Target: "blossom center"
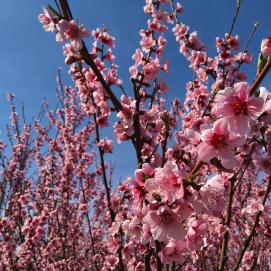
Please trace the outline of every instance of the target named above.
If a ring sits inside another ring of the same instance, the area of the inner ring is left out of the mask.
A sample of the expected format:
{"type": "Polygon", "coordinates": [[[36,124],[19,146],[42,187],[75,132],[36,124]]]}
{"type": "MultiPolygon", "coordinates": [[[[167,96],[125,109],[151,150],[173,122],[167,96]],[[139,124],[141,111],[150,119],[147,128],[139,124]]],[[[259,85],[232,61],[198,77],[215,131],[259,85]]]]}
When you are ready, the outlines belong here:
{"type": "Polygon", "coordinates": [[[166,211],[165,211],[161,213],[160,216],[160,220],[163,224],[167,224],[167,225],[171,223],[172,223],[173,219],[172,214],[170,212],[166,211]]]}
{"type": "Polygon", "coordinates": [[[232,102],[231,101],[231,106],[236,116],[237,115],[247,115],[248,109],[247,102],[236,96],[235,96],[232,102]]]}
{"type": "Polygon", "coordinates": [[[226,146],[227,146],[226,141],[225,135],[216,134],[217,133],[213,134],[213,135],[210,141],[210,145],[214,146],[216,149],[220,149],[226,146]]]}
{"type": "Polygon", "coordinates": [[[77,39],[79,35],[79,28],[76,26],[71,25],[69,29],[67,30],[67,34],[70,38],[71,39],[77,39]]]}

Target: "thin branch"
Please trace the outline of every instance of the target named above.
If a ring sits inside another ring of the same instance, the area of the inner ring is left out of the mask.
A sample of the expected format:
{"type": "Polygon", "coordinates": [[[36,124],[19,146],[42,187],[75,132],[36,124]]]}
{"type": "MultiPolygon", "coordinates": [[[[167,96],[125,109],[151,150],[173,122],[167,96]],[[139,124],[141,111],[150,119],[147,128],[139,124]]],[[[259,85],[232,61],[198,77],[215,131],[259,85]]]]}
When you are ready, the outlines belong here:
{"type": "Polygon", "coordinates": [[[256,30],[259,25],[259,23],[257,22],[255,22],[252,30],[246,43],[244,47],[243,52],[246,52],[251,41],[254,34],[256,30]]]}
{"type": "Polygon", "coordinates": [[[236,20],[238,16],[240,10],[241,4],[240,5],[241,1],[242,0],[237,0],[237,5],[236,7],[234,16],[232,22],[229,32],[229,36],[231,36],[234,26],[236,22],[236,20]]]}

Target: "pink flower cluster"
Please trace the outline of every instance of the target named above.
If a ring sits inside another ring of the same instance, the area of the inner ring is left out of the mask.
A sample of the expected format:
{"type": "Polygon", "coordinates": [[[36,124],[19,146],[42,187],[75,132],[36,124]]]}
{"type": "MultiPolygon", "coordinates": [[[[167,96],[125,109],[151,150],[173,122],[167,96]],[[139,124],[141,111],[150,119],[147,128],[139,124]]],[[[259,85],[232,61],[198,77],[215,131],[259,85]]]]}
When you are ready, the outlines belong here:
{"type": "Polygon", "coordinates": [[[45,31],[55,33],[57,41],[66,43],[62,48],[73,86],[65,87],[59,70],[57,80],[57,95],[60,107],[51,111],[48,104],[44,102],[41,113],[33,123],[29,123],[17,113],[14,94],[8,94],[11,110],[10,124],[6,128],[7,142],[0,140],[0,270],[38,270],[43,271],[74,270],[105,271],[220,270],[269,270],[271,259],[271,209],[270,202],[271,180],[271,93],[261,84],[271,66],[270,53],[270,38],[262,39],[260,60],[254,80],[247,80],[248,75],[243,71],[243,65],[252,63],[253,59],[247,48],[241,52],[239,36],[232,34],[234,28],[223,37],[216,38],[216,54],[211,58],[197,32],[181,21],[179,17],[183,11],[182,4],[169,0],[146,0],[143,10],[149,16],[145,27],[139,31],[140,41],[132,57],[134,63],[129,70],[130,74],[131,92],[118,76],[118,68],[113,50],[116,42],[106,28],[97,28],[91,32],[93,41],[90,50],[84,40],[91,33],[73,18],[67,1],[56,1],[56,11],[50,4],[38,18],[45,31]],[[184,101],[174,98],[169,102],[165,94],[170,90],[166,76],[170,73],[169,60],[165,59],[167,41],[171,27],[181,53],[187,60],[194,73],[193,79],[186,84],[186,95],[184,101]],[[133,167],[134,177],[119,177],[118,165],[135,154],[137,165],[133,167]],[[119,159],[114,142],[121,144],[126,141],[135,149],[119,159]]]}

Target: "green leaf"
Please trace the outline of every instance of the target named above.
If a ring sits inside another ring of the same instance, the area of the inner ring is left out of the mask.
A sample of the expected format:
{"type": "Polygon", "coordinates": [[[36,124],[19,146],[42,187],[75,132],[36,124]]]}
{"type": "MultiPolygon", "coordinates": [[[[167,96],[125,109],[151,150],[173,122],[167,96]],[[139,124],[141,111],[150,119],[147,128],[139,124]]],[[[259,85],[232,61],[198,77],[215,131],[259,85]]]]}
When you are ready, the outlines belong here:
{"type": "Polygon", "coordinates": [[[258,58],[257,69],[257,74],[261,73],[268,61],[269,57],[265,57],[260,53],[258,58]]]}

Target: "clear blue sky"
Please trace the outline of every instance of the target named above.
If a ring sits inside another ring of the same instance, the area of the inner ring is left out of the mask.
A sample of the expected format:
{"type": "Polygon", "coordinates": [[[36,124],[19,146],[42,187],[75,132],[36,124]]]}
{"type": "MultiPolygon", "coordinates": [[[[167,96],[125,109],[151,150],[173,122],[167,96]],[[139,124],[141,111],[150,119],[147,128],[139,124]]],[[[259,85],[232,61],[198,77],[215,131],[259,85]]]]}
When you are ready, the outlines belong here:
{"type": "MultiPolygon", "coordinates": [[[[0,54],[0,124],[1,132],[9,119],[9,112],[6,100],[6,92],[11,91],[16,94],[18,105],[24,103],[29,119],[37,114],[44,96],[48,99],[53,108],[55,101],[55,80],[57,68],[65,66],[60,44],[56,44],[54,35],[43,31],[37,17],[41,12],[41,7],[49,3],[53,5],[53,1],[37,0],[1,0],[0,19],[0,31],[1,35],[0,54]]],[[[75,18],[78,18],[80,23],[85,24],[90,30],[103,25],[109,28],[110,33],[116,38],[116,47],[113,52],[117,57],[117,62],[120,67],[119,75],[124,81],[125,88],[129,89],[128,67],[132,64],[131,56],[138,46],[140,39],[138,33],[141,27],[145,27],[147,16],[141,11],[145,0],[69,0],[75,18]]],[[[191,30],[197,30],[202,40],[207,46],[211,56],[215,53],[214,42],[216,36],[224,36],[230,25],[237,0],[184,0],[180,2],[184,5],[185,12],[181,18],[183,22],[189,25],[191,30]]],[[[239,33],[243,46],[254,23],[258,20],[260,24],[249,50],[257,57],[254,60],[254,66],[250,68],[250,79],[252,81],[259,50],[260,42],[265,36],[271,35],[271,0],[242,0],[242,5],[234,33],[239,33]]],[[[177,44],[171,35],[167,37],[171,50],[166,51],[165,58],[170,59],[170,74],[167,80],[171,88],[169,97],[175,96],[183,98],[185,91],[185,82],[191,79],[192,71],[188,68],[187,61],[179,54],[177,44]]],[[[133,161],[133,150],[125,144],[117,147],[117,156],[111,156],[118,172],[117,176],[125,177],[128,173],[132,173],[134,168],[133,161]]],[[[271,77],[269,74],[265,84],[270,87],[271,77]]],[[[71,84],[69,80],[64,77],[67,83],[71,84]]]]}

